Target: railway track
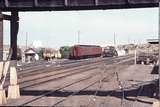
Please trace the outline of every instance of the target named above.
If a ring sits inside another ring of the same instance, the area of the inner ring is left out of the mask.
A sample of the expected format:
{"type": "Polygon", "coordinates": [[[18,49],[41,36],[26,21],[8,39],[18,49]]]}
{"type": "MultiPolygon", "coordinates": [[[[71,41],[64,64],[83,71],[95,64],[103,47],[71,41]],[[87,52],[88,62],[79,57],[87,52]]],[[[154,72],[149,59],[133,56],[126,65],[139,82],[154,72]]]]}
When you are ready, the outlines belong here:
{"type": "Polygon", "coordinates": [[[41,69],[45,67],[47,67],[51,65],[55,65],[56,67],[57,64],[60,65],[58,64],[62,65],[74,63],[77,63],[85,61],[86,60],[63,60],[65,61],[61,60],[54,60],[47,62],[49,61],[41,60],[43,61],[34,62],[34,63],[20,64],[20,66],[18,66],[19,72],[23,71],[21,72],[32,70],[30,71],[34,71],[33,67],[34,68],[37,69],[41,69]],[[44,67],[41,67],[42,66],[44,67]],[[40,67],[42,68],[39,68],[40,67]]]}
{"type": "MultiPolygon", "coordinates": [[[[31,81],[23,82],[23,85],[20,86],[21,89],[24,89],[28,87],[30,88],[31,87],[36,87],[38,84],[38,86],[42,84],[44,84],[48,82],[51,82],[56,81],[60,79],[62,79],[66,77],[75,75],[79,73],[82,73],[87,72],[91,70],[98,68],[96,67],[88,67],[90,68],[86,68],[81,70],[76,71],[74,70],[70,72],[67,72],[55,75],[49,76],[51,77],[37,79],[33,81],[31,81]]],[[[21,82],[20,84],[22,84],[21,82]]]]}
{"type": "MultiPolygon", "coordinates": [[[[61,67],[57,66],[57,64],[55,63],[50,62],[46,61],[38,61],[38,62],[22,64],[18,64],[17,69],[18,73],[17,71],[19,77],[22,78],[20,77],[27,75],[25,74],[30,75],[28,74],[32,75],[32,72],[34,76],[34,73],[36,74],[38,74],[34,72],[37,72],[44,70],[48,68],[50,68],[51,65],[53,69],[53,67],[59,68],[61,67]],[[21,75],[23,76],[20,76],[21,75]]],[[[61,61],[57,62],[58,64],[58,65],[63,65],[72,63],[83,62],[81,61],[72,61],[66,60],[68,61],[63,61],[65,62],[61,61]]],[[[6,80],[9,80],[9,76],[8,74],[6,80]]]]}
{"type": "MultiPolygon", "coordinates": [[[[98,68],[97,64],[101,63],[100,62],[96,62],[98,63],[95,63],[87,65],[72,67],[71,69],[69,68],[65,70],[52,70],[54,69],[47,70],[43,71],[45,72],[40,72],[34,76],[34,78],[32,78],[33,76],[33,73],[32,76],[24,79],[22,81],[20,80],[19,84],[32,82],[34,81],[35,83],[35,81],[39,82],[40,81],[47,82],[51,79],[51,80],[55,80],[53,79],[58,76],[59,79],[60,76],[65,77],[62,75],[66,75],[70,76],[71,74],[75,74],[80,73],[88,71],[86,70],[94,69],[98,68]],[[44,79],[46,78],[47,80],[44,79]]],[[[114,60],[113,60],[111,61],[109,61],[111,62],[106,64],[109,64],[114,63],[114,60]]],[[[120,59],[122,58],[118,59],[116,60],[118,61],[122,60],[120,59]]]]}
{"type": "MultiPolygon", "coordinates": [[[[38,65],[32,68],[32,67],[30,68],[29,66],[29,68],[26,72],[25,70],[23,71],[18,71],[18,77],[19,79],[23,78],[22,79],[26,77],[35,75],[36,76],[40,74],[41,76],[42,74],[45,75],[47,73],[55,71],[60,71],[64,69],[74,68],[77,67],[89,65],[92,66],[93,64],[105,62],[109,64],[114,62],[115,59],[117,61],[122,59],[125,58],[129,58],[132,56],[126,56],[124,57],[125,56],[121,57],[107,58],[100,59],[96,59],[98,58],[91,60],[90,58],[89,60],[75,61],[75,64],[74,61],[71,61],[71,64],[70,62],[68,63],[65,62],[65,63],[59,66],[54,65],[52,64],[49,66],[47,66],[43,64],[38,65]]],[[[9,78],[9,74],[6,79],[8,82],[9,78]]]]}
{"type": "MultiPolygon", "coordinates": [[[[98,79],[91,81],[92,82],[88,85],[84,87],[83,87],[79,90],[70,94],[68,97],[64,98],[49,106],[50,107],[62,106],[64,105],[58,105],[68,100],[75,95],[76,95],[82,91],[86,90],[90,87],[96,85],[94,84],[99,84],[100,82],[99,88],[100,90],[102,83],[101,82],[105,80],[106,81],[108,81],[112,79],[112,78],[115,74],[115,72],[108,72],[105,71],[103,75],[99,74],[100,76],[98,79]],[[106,74],[107,73],[107,76],[106,74]]],[[[128,61],[124,60],[126,61],[116,63],[113,65],[111,65],[105,69],[108,71],[110,67],[110,69],[115,69],[115,66],[117,66],[123,64],[127,64],[128,61]]],[[[95,90],[94,96],[96,96],[98,93],[98,88],[96,92],[95,90]]],[[[121,67],[117,67],[116,69],[120,69],[118,70],[123,69],[124,69],[124,68],[120,66],[121,67]]],[[[88,103],[86,107],[89,107],[89,105],[88,103]]]]}
{"type": "Polygon", "coordinates": [[[57,66],[58,65],[53,65],[47,66],[40,68],[39,67],[35,69],[28,70],[23,72],[18,72],[18,76],[21,77],[29,76],[32,75],[37,74],[35,75],[39,74],[44,73],[51,71],[52,73],[52,71],[56,71],[60,70],[65,69],[76,67],[87,65],[91,65],[95,63],[99,63],[100,61],[100,63],[104,62],[109,63],[113,63],[113,60],[120,60],[124,58],[129,58],[132,56],[126,56],[124,57],[125,56],[121,57],[108,58],[100,59],[88,60],[78,61],[77,63],[77,60],[74,64],[73,62],[71,63],[60,64],[57,66]]]}
{"type": "MultiPolygon", "coordinates": [[[[110,64],[114,63],[115,62],[122,61],[120,60],[124,59],[122,60],[127,59],[130,57],[119,57],[111,59],[110,60],[109,58],[107,62],[104,61],[107,61],[103,59],[102,61],[93,62],[92,64],[92,62],[86,63],[86,61],[84,65],[84,63],[78,64],[71,66],[70,64],[69,68],[67,65],[67,69],[66,68],[66,66],[61,68],[62,67],[54,68],[54,65],[53,67],[49,67],[44,70],[41,71],[37,70],[38,71],[31,73],[33,72],[28,73],[28,75],[25,71],[24,74],[18,74],[20,87],[23,88],[34,86],[51,81],[60,79],[61,78],[68,76],[75,75],[78,73],[86,72],[86,71],[90,69],[94,69],[98,68],[97,64],[104,63],[104,62],[109,65],[110,64]],[[64,69],[65,69],[67,70],[61,70],[64,69]],[[89,67],[92,66],[94,67],[89,67]]],[[[9,85],[9,81],[6,81],[5,86],[3,87],[7,87],[9,85]]]]}
{"type": "MultiPolygon", "coordinates": [[[[42,98],[47,95],[52,93],[56,91],[59,91],[63,89],[72,85],[74,85],[80,82],[82,82],[81,79],[84,80],[90,81],[88,80],[92,78],[93,79],[93,75],[95,78],[95,74],[99,73],[98,72],[94,72],[94,74],[92,74],[84,78],[81,78],[79,82],[79,80],[77,80],[71,83],[69,83],[65,85],[64,85],[61,87],[55,90],[55,89],[47,93],[45,93],[35,98],[28,101],[21,105],[20,106],[28,105],[29,104],[42,98]]],[[[92,85],[90,84],[89,86],[95,85],[94,84],[96,83],[98,83],[96,82],[100,80],[99,79],[97,80],[96,78],[94,82],[92,82],[92,85]]],[[[79,91],[86,89],[88,86],[87,87],[83,88],[80,90],[79,91]]],[[[111,64],[113,65],[109,65],[111,66],[109,67],[114,66],[115,68],[115,64],[111,64]]],[[[122,61],[116,61],[118,62],[114,62],[116,63],[120,63],[122,61]]],[[[100,68],[93,68],[98,70],[100,68]]],[[[64,77],[60,78],[62,79],[66,78],[64,77]]],[[[76,72],[79,73],[83,73],[81,72],[76,72]]],[[[69,74],[70,77],[72,74],[69,74]]],[[[124,59],[127,60],[129,59],[124,59]]],[[[125,63],[124,61],[123,63],[125,63]]],[[[100,78],[99,76],[98,78],[100,78]]],[[[90,80],[92,81],[94,80],[92,80],[90,80]]]]}

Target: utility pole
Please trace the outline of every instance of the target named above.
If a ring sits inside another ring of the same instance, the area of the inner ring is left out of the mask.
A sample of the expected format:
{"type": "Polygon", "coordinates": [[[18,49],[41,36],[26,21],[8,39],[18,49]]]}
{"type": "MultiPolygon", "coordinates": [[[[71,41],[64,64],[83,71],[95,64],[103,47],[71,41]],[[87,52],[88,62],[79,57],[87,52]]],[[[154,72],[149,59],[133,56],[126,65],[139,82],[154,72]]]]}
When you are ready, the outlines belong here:
{"type": "Polygon", "coordinates": [[[136,42],[134,38],[134,45],[136,45],[136,42]]]}
{"type": "Polygon", "coordinates": [[[130,40],[129,36],[128,39],[128,45],[130,41],[130,40]]]}
{"type": "Polygon", "coordinates": [[[26,31],[26,50],[28,46],[28,33],[26,31]]]}
{"type": "Polygon", "coordinates": [[[80,31],[78,29],[78,44],[80,44],[80,31]]]}
{"type": "Polygon", "coordinates": [[[114,46],[116,46],[116,36],[114,32],[114,46]]]}

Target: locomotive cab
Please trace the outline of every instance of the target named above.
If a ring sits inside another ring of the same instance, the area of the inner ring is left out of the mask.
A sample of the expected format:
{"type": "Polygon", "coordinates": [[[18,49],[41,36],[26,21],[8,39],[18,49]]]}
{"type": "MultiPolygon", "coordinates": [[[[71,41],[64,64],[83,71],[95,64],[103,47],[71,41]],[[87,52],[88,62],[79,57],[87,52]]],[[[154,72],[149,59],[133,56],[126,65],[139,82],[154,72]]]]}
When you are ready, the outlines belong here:
{"type": "Polygon", "coordinates": [[[104,48],[102,56],[105,57],[109,57],[118,56],[118,54],[115,48],[116,47],[110,46],[104,48]]]}

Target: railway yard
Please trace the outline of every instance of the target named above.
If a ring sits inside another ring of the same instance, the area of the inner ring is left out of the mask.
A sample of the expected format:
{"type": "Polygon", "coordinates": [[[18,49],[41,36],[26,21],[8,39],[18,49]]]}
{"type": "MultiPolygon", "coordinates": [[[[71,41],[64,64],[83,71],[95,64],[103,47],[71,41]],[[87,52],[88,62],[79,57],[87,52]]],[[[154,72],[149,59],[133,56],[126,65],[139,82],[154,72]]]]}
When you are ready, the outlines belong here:
{"type": "MultiPolygon", "coordinates": [[[[102,58],[102,57],[86,59],[78,60],[55,60],[47,62],[48,61],[40,61],[36,63],[25,64],[25,65],[21,64],[17,67],[18,83],[20,87],[20,98],[16,99],[8,99],[6,104],[2,106],[41,106],[60,107],[64,106],[65,107],[152,107],[152,103],[156,101],[156,87],[155,89],[157,83],[158,75],[150,73],[153,71],[154,65],[143,65],[139,64],[135,65],[134,62],[134,55],[125,55],[127,56],[110,57],[102,58]]],[[[3,87],[7,90],[9,83],[9,78],[7,75],[6,81],[3,87]]]]}
{"type": "Polygon", "coordinates": [[[160,0],[0,0],[0,106],[5,107],[12,106],[19,107],[24,106],[39,107],[160,107],[160,0]]]}

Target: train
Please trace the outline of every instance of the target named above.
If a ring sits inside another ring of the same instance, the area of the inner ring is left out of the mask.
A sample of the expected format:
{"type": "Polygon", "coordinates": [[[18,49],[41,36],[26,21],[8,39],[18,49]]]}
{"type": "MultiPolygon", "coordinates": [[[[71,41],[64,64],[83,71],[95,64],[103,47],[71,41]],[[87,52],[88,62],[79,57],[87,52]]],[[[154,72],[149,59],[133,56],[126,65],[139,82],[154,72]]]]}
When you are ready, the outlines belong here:
{"type": "Polygon", "coordinates": [[[75,46],[67,47],[61,47],[60,50],[62,56],[65,56],[62,58],[73,59],[83,59],[88,58],[99,57],[103,56],[101,57],[109,57],[118,56],[118,54],[115,48],[116,47],[110,46],[108,46],[102,49],[102,47],[97,45],[73,45],[75,46]]]}
{"type": "Polygon", "coordinates": [[[102,55],[102,47],[95,45],[75,45],[71,47],[70,46],[69,59],[82,59],[86,58],[99,57],[102,55]]]}
{"type": "Polygon", "coordinates": [[[116,47],[110,46],[108,46],[103,49],[103,53],[102,56],[105,57],[109,57],[118,56],[118,54],[115,48],[116,47]]]}

